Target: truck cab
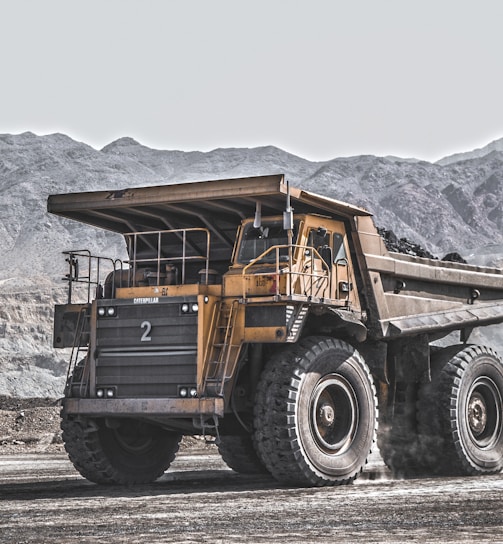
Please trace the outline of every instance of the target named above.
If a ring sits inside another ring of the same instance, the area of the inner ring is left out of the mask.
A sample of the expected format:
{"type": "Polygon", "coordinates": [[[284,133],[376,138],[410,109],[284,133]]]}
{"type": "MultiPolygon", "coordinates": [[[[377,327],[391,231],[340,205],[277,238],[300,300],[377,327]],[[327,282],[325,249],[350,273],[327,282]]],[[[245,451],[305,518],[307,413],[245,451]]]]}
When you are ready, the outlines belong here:
{"type": "Polygon", "coordinates": [[[224,282],[224,295],[235,295],[240,289],[245,299],[263,296],[307,298],[311,301],[329,301],[333,304],[359,309],[357,290],[353,288],[354,280],[354,270],[351,260],[344,222],[310,213],[310,215],[295,215],[290,244],[288,237],[288,231],[284,229],[281,217],[266,217],[257,227],[255,220],[250,218],[243,221],[238,235],[231,268],[224,282]],[[239,288],[235,285],[239,282],[243,283],[239,288]]]}

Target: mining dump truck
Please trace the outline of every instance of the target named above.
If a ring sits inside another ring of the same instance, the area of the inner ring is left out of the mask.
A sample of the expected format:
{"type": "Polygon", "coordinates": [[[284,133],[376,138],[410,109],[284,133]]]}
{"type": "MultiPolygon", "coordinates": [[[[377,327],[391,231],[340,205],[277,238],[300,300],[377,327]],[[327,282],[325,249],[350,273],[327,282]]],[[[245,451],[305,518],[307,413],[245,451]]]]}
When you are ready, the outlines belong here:
{"type": "Polygon", "coordinates": [[[284,485],[315,486],[350,483],[360,474],[376,441],[385,462],[395,474],[481,475],[497,473],[503,469],[503,363],[491,347],[470,343],[473,329],[503,322],[503,270],[389,252],[368,210],[289,186],[282,175],[265,176],[49,196],[48,212],[122,235],[126,244],[123,258],[95,256],[86,250],[65,251],[68,302],[55,307],[54,346],[71,351],[67,382],[62,405],[63,442],[73,464],[84,477],[99,484],[136,484],[154,481],[171,465],[184,435],[197,435],[215,443],[228,466],[241,474],[268,473],[284,485]]]}

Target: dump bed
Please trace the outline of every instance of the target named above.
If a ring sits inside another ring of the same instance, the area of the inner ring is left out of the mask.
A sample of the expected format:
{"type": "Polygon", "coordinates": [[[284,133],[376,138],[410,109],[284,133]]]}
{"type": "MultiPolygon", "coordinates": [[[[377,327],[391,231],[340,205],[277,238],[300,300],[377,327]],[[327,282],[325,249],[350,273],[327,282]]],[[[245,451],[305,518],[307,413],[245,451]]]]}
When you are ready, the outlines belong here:
{"type": "Polygon", "coordinates": [[[455,329],[468,332],[471,328],[503,322],[503,269],[482,267],[462,263],[424,258],[387,251],[384,241],[377,233],[371,218],[359,217],[357,221],[357,231],[356,244],[360,247],[358,252],[362,277],[365,283],[374,336],[386,338],[450,332],[455,329]]]}

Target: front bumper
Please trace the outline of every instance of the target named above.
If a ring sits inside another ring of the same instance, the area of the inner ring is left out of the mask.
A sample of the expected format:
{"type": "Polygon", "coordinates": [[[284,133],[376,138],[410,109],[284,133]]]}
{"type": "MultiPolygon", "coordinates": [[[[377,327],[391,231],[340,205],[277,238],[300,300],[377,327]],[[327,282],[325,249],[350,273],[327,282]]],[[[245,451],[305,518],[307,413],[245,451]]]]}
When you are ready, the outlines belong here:
{"type": "Polygon", "coordinates": [[[128,399],[100,399],[78,398],[65,398],[62,403],[65,414],[99,417],[133,417],[150,416],[176,418],[196,417],[201,415],[206,416],[217,416],[222,417],[224,413],[224,398],[190,398],[186,399],[168,398],[128,399]]]}

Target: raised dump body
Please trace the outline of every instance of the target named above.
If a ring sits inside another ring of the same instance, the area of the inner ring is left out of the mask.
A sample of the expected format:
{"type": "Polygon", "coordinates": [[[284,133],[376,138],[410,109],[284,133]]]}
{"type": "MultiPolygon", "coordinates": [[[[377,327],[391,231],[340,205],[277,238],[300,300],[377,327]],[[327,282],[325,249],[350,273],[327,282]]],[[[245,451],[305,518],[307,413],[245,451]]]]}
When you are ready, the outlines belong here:
{"type": "Polygon", "coordinates": [[[174,457],[182,434],[201,434],[216,441],[224,459],[236,472],[269,472],[280,481],[304,485],[350,483],[361,470],[377,435],[384,461],[397,473],[492,473],[503,469],[503,369],[500,357],[488,347],[468,344],[472,328],[503,322],[503,271],[409,256],[388,252],[367,210],[288,186],[281,175],[97,192],[49,196],[48,211],[124,235],[127,258],[97,257],[85,251],[67,251],[69,303],[56,307],[54,346],[73,348],[62,414],[64,444],[75,466],[87,479],[102,483],[133,483],[151,481],[163,473],[174,457]],[[456,344],[441,349],[431,343],[459,330],[456,344]]]}

